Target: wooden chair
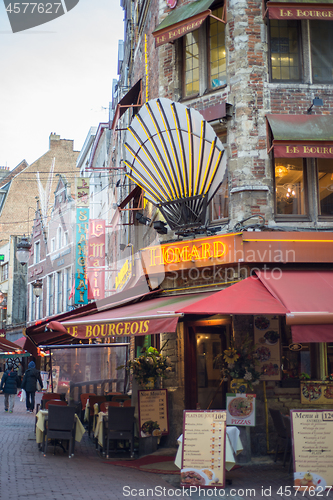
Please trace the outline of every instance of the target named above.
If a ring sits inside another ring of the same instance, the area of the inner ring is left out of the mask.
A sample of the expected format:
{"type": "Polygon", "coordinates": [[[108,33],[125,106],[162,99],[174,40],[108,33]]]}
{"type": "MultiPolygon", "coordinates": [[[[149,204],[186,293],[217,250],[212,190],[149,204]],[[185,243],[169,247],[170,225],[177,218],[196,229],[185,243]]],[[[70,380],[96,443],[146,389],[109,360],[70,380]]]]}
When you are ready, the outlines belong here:
{"type": "Polygon", "coordinates": [[[129,441],[130,443],[130,447],[131,457],[135,456],[134,455],[134,431],[135,419],[134,415],[135,407],[120,407],[118,408],[112,406],[108,408],[108,417],[107,428],[105,425],[104,432],[106,443],[106,458],[109,458],[109,450],[110,440],[117,442],[118,440],[129,441]]]}
{"type": "Polygon", "coordinates": [[[60,440],[60,444],[63,448],[61,441],[68,441],[68,448],[69,458],[74,455],[74,445],[73,445],[75,437],[75,406],[67,406],[56,404],[51,404],[48,409],[49,409],[48,417],[45,423],[43,441],[44,456],[47,454],[48,439],[54,439],[54,455],[55,453],[56,446],[60,440]]]}
{"type": "Polygon", "coordinates": [[[270,408],[269,410],[272,418],[277,438],[276,443],[276,451],[274,460],[276,463],[277,459],[278,451],[280,442],[282,441],[284,445],[284,464],[285,466],[286,457],[288,449],[290,445],[290,440],[289,440],[282,413],[278,410],[272,409],[270,408]]]}

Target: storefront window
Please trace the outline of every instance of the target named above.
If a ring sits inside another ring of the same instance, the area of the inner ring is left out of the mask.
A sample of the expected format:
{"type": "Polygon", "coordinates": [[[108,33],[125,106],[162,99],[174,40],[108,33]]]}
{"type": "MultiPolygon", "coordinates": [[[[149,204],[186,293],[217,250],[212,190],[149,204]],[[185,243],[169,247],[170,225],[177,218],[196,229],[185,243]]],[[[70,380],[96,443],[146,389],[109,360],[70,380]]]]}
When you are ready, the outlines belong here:
{"type": "Polygon", "coordinates": [[[305,185],[306,179],[304,163],[302,158],[293,159],[277,158],[275,160],[275,173],[276,215],[306,215],[307,211],[306,208],[305,185]]]}
{"type": "Polygon", "coordinates": [[[271,63],[271,76],[273,81],[291,81],[300,81],[300,67],[299,26],[299,22],[294,20],[283,21],[281,20],[270,20],[270,41],[271,63]]]}
{"type": "Polygon", "coordinates": [[[221,335],[217,333],[201,333],[196,334],[197,356],[197,368],[198,404],[201,409],[212,408],[222,408],[222,391],[217,391],[221,377],[219,366],[214,361],[218,355],[222,353],[221,335]]]}
{"type": "Polygon", "coordinates": [[[318,158],[317,161],[317,170],[319,205],[319,215],[327,217],[328,216],[333,216],[333,159],[322,159],[318,158]]]}
{"type": "Polygon", "coordinates": [[[310,22],[311,46],[312,68],[312,77],[314,83],[331,83],[333,80],[333,56],[331,48],[333,41],[333,21],[320,21],[314,20],[310,22]]]}

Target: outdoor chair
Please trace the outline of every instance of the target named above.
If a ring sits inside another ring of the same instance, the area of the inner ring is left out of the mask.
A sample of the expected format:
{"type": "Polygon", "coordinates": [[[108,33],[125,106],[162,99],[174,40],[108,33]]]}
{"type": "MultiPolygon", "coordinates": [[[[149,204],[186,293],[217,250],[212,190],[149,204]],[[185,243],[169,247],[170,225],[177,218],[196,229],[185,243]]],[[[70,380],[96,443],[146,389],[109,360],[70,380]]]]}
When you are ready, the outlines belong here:
{"type": "Polygon", "coordinates": [[[112,397],[111,401],[118,401],[122,402],[126,400],[131,400],[131,396],[130,396],[126,394],[122,394],[120,395],[116,395],[112,397]]]}
{"type": "Polygon", "coordinates": [[[83,424],[84,420],[84,416],[87,403],[88,399],[92,396],[96,396],[96,394],[94,393],[82,393],[80,396],[81,405],[82,409],[81,416],[81,421],[83,424]]]}
{"type": "Polygon", "coordinates": [[[95,417],[96,417],[95,413],[94,406],[97,403],[100,407],[100,403],[105,402],[106,402],[106,397],[104,396],[99,396],[93,395],[95,396],[90,396],[89,401],[90,406],[89,409],[88,431],[89,438],[90,436],[91,431],[94,426],[95,417]]]}
{"type": "Polygon", "coordinates": [[[269,410],[272,418],[277,438],[276,443],[276,451],[274,460],[276,463],[279,447],[280,442],[282,442],[284,446],[284,464],[285,466],[286,457],[288,449],[290,446],[290,439],[288,436],[282,413],[278,410],[269,408],[269,410]]]}
{"type": "Polygon", "coordinates": [[[45,409],[45,405],[46,401],[51,400],[60,400],[63,398],[62,394],[58,393],[44,393],[41,399],[41,400],[40,404],[37,404],[36,407],[36,413],[38,413],[39,409],[45,409]]]}
{"type": "Polygon", "coordinates": [[[106,458],[109,458],[110,440],[115,441],[115,450],[117,440],[130,441],[130,449],[131,457],[134,457],[134,431],[135,419],[134,415],[135,407],[114,407],[112,406],[108,408],[108,415],[107,428],[105,424],[104,432],[106,443],[106,458]]]}
{"type": "Polygon", "coordinates": [[[130,407],[131,405],[131,400],[129,399],[123,402],[116,401],[102,402],[100,406],[100,411],[105,412],[107,407],[130,407]]]}
{"type": "Polygon", "coordinates": [[[68,405],[66,401],[60,400],[49,400],[45,402],[45,406],[44,410],[49,409],[49,405],[67,406],[68,405]]]}
{"type": "Polygon", "coordinates": [[[54,455],[55,453],[56,445],[59,443],[63,450],[62,441],[68,441],[68,448],[69,458],[74,455],[75,424],[75,406],[70,406],[56,405],[50,404],[49,409],[48,417],[45,421],[45,424],[43,440],[43,444],[44,456],[46,456],[48,444],[48,439],[54,440],[54,455]]]}

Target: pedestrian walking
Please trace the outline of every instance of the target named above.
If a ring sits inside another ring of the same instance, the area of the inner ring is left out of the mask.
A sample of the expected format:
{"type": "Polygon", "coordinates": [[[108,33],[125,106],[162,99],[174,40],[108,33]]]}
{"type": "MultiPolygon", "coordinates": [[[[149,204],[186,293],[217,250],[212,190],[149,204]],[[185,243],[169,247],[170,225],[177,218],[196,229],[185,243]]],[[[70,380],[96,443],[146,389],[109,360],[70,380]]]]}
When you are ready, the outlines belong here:
{"type": "Polygon", "coordinates": [[[4,374],[1,381],[1,390],[3,390],[5,398],[4,402],[5,406],[5,411],[13,414],[13,410],[15,402],[15,397],[17,393],[17,389],[19,382],[19,378],[16,371],[14,371],[14,365],[9,364],[7,369],[4,374]]]}
{"type": "Polygon", "coordinates": [[[23,379],[21,386],[26,392],[26,406],[27,412],[33,412],[35,404],[35,394],[37,390],[37,380],[41,387],[41,391],[43,388],[43,383],[41,377],[40,371],[35,368],[35,362],[31,361],[28,366],[28,368],[25,373],[23,379]]]}

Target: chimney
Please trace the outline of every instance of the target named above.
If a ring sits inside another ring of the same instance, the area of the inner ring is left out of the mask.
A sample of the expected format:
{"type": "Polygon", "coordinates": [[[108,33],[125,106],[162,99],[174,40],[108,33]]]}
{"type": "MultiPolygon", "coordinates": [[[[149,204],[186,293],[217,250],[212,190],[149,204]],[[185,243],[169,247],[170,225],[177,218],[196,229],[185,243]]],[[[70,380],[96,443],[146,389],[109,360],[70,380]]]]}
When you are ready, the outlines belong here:
{"type": "Polygon", "coordinates": [[[52,149],[52,145],[56,143],[53,141],[60,141],[60,135],[56,135],[58,134],[52,132],[49,137],[49,149],[52,149]]]}

